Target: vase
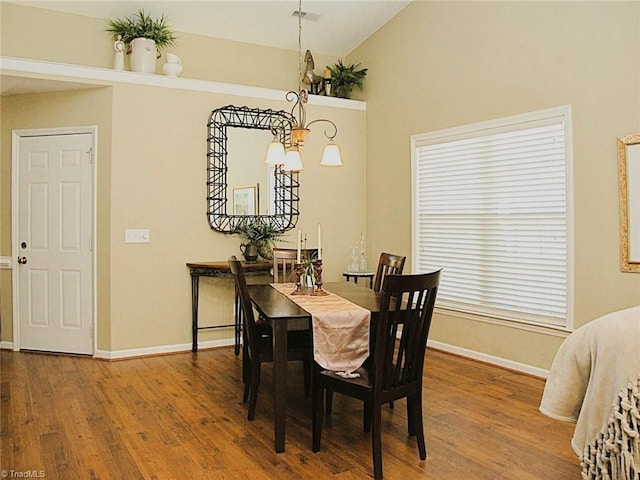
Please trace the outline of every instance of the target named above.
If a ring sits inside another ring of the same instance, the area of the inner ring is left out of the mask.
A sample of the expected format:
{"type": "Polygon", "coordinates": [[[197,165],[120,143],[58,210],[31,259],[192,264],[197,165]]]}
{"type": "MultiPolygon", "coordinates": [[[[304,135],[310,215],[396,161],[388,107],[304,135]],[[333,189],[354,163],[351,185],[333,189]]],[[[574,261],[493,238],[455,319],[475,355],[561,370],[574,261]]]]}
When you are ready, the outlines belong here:
{"type": "Polygon", "coordinates": [[[265,244],[261,244],[258,248],[258,252],[260,256],[261,257],[266,260],[273,260],[273,248],[269,245],[265,244]]]}
{"type": "Polygon", "coordinates": [[[352,86],[341,85],[333,88],[336,97],[341,98],[350,99],[352,90],[352,86]]]}
{"type": "Polygon", "coordinates": [[[155,41],[147,38],[136,38],[131,41],[131,56],[130,61],[131,71],[142,73],[155,73],[156,69],[157,51],[155,41]]]}
{"type": "Polygon", "coordinates": [[[315,274],[313,275],[303,275],[301,278],[301,282],[303,287],[308,288],[313,288],[315,285],[315,277],[314,279],[315,274]]]}
{"type": "Polygon", "coordinates": [[[182,71],[182,67],[181,63],[180,58],[174,54],[168,53],[166,55],[167,62],[163,66],[163,73],[167,76],[178,77],[182,71]]]}
{"type": "Polygon", "coordinates": [[[252,243],[248,244],[240,244],[240,250],[244,257],[246,261],[250,261],[253,262],[257,260],[258,256],[258,245],[252,243]]]}

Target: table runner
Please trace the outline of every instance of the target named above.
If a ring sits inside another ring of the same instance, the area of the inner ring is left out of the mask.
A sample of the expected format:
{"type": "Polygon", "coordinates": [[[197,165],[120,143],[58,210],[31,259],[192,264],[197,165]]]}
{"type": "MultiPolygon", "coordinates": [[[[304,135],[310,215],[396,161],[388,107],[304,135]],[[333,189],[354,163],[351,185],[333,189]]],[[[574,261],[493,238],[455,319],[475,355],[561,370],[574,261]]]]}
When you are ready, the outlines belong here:
{"type": "Polygon", "coordinates": [[[290,295],[295,289],[295,284],[290,283],[272,284],[270,285],[312,315],[312,322],[314,353],[314,359],[319,365],[328,370],[350,372],[360,367],[369,354],[370,311],[359,306],[333,293],[325,296],[297,295],[290,295]]]}

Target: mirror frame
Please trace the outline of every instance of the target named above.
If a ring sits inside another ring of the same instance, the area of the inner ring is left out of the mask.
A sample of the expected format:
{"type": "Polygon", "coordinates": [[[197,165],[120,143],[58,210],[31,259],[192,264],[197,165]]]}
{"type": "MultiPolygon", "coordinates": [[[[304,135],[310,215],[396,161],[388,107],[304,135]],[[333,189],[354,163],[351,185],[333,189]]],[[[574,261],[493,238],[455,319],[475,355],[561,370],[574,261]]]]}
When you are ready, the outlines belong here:
{"type": "MultiPolygon", "coordinates": [[[[286,145],[290,143],[291,125],[295,123],[295,119],[289,112],[240,106],[228,105],[212,111],[209,117],[207,142],[208,146],[207,157],[207,216],[210,227],[217,232],[232,234],[239,228],[249,223],[257,223],[271,226],[280,234],[295,227],[299,216],[299,172],[285,172],[280,164],[274,167],[274,197],[275,213],[264,215],[233,215],[228,213],[227,209],[230,204],[228,193],[227,174],[229,166],[228,159],[227,128],[238,128],[277,131],[279,140],[286,145]]],[[[264,145],[265,152],[268,145],[264,145]]]]}
{"type": "Polygon", "coordinates": [[[618,162],[619,184],[620,222],[620,246],[621,250],[620,259],[622,272],[640,273],[640,258],[631,258],[630,243],[634,241],[634,245],[640,244],[640,201],[631,201],[640,198],[640,152],[633,158],[637,164],[634,167],[635,177],[630,179],[629,176],[630,172],[629,163],[632,159],[629,153],[630,148],[640,151],[640,134],[635,134],[618,137],[618,162]]]}

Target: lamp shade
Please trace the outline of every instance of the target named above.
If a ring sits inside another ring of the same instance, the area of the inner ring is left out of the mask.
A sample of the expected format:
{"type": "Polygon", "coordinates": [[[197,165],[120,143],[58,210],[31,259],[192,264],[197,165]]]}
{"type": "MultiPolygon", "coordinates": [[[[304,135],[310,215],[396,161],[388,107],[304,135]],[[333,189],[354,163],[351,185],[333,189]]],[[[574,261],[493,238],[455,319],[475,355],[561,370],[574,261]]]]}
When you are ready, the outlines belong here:
{"type": "Polygon", "coordinates": [[[271,165],[277,165],[285,163],[285,150],[283,145],[274,135],[274,138],[269,145],[267,151],[265,159],[265,163],[271,165]]]}
{"type": "Polygon", "coordinates": [[[324,148],[320,166],[343,166],[340,150],[337,144],[330,142],[324,148]]]}
{"type": "Polygon", "coordinates": [[[284,171],[299,171],[303,170],[303,166],[301,157],[299,151],[295,149],[291,149],[286,153],[283,168],[284,171]]]}

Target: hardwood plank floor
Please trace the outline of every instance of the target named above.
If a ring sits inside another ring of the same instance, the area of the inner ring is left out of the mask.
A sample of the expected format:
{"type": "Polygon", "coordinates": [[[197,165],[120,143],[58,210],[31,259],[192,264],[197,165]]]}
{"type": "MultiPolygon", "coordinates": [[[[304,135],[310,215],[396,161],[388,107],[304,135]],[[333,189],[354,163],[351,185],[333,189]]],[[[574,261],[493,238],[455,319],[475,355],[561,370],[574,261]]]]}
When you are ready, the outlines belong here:
{"type": "MultiPolygon", "coordinates": [[[[286,453],[276,454],[273,449],[272,379],[270,366],[264,368],[255,422],[246,421],[246,405],[242,404],[241,359],[234,356],[232,347],[114,362],[106,362],[83,357],[1,351],[1,397],[0,470],[19,472],[31,471],[50,479],[252,479],[359,479],[372,477],[370,437],[362,432],[362,410],[360,402],[335,394],[333,412],[323,430],[322,451],[316,455],[310,451],[310,399],[304,397],[301,365],[290,364],[286,453]]],[[[414,437],[407,437],[406,402],[400,401],[383,412],[383,464],[385,479],[470,480],[579,480],[580,466],[569,444],[574,425],[549,419],[537,411],[545,381],[536,378],[429,349],[425,365],[424,418],[428,458],[420,461],[414,437]]]]}

